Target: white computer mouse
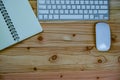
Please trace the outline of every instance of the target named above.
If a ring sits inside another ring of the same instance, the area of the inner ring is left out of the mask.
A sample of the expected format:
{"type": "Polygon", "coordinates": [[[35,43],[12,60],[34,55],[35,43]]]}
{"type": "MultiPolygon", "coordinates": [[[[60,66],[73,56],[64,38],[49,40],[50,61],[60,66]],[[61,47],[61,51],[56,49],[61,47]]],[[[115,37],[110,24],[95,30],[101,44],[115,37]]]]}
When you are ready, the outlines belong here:
{"type": "Polygon", "coordinates": [[[110,28],[109,24],[102,22],[100,22],[96,24],[96,46],[97,50],[102,51],[108,51],[110,49],[111,43],[111,35],[110,28]]]}

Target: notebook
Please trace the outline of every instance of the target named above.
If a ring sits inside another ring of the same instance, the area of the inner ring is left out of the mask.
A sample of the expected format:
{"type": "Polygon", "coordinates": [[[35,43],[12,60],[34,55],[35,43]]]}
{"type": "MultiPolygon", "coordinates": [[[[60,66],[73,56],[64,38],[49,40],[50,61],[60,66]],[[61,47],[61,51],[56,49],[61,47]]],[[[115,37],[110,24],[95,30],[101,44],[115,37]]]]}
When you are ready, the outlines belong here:
{"type": "Polygon", "coordinates": [[[41,27],[39,22],[38,22],[37,18],[32,10],[31,6],[30,5],[28,0],[0,0],[0,50],[4,49],[12,45],[21,41],[38,33],[42,32],[42,27],[41,27]]]}

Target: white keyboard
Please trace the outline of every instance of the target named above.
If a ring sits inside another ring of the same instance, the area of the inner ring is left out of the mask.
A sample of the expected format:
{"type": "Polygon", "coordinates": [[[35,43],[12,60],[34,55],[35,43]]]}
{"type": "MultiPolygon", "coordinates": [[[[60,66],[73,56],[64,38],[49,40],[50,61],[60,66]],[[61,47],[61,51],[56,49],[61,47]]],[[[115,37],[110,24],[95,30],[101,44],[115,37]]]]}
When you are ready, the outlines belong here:
{"type": "Polygon", "coordinates": [[[37,5],[38,9],[38,19],[41,20],[46,20],[44,21],[49,20],[108,20],[109,18],[109,0],[38,0],[37,4],[38,6],[37,5]]]}

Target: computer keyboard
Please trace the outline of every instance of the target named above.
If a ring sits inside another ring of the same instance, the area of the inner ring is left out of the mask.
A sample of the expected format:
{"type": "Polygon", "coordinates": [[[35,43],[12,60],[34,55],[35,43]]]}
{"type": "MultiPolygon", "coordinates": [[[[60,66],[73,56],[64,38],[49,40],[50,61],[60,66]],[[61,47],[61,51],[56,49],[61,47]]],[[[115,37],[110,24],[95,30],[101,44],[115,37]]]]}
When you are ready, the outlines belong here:
{"type": "Polygon", "coordinates": [[[37,1],[38,15],[38,19],[41,20],[46,20],[44,21],[51,20],[108,20],[109,18],[109,0],[39,0],[37,1]]]}

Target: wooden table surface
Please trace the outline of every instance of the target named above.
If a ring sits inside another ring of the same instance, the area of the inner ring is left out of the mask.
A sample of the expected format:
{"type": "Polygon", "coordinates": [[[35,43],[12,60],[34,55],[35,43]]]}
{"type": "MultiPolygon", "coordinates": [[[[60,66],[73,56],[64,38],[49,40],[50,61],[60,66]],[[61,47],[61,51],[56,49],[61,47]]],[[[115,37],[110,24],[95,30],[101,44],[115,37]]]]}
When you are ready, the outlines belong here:
{"type": "MultiPolygon", "coordinates": [[[[106,52],[100,52],[96,50],[95,41],[95,23],[100,21],[82,21],[72,22],[52,23],[41,23],[42,26],[44,30],[44,32],[30,38],[19,43],[4,50],[0,52],[0,80],[34,80],[32,79],[39,80],[120,80],[120,0],[110,0],[110,20],[108,21],[103,21],[109,23],[111,28],[112,44],[110,51],[106,52]]],[[[29,0],[35,13],[37,9],[36,4],[36,0],[29,0]]]]}

